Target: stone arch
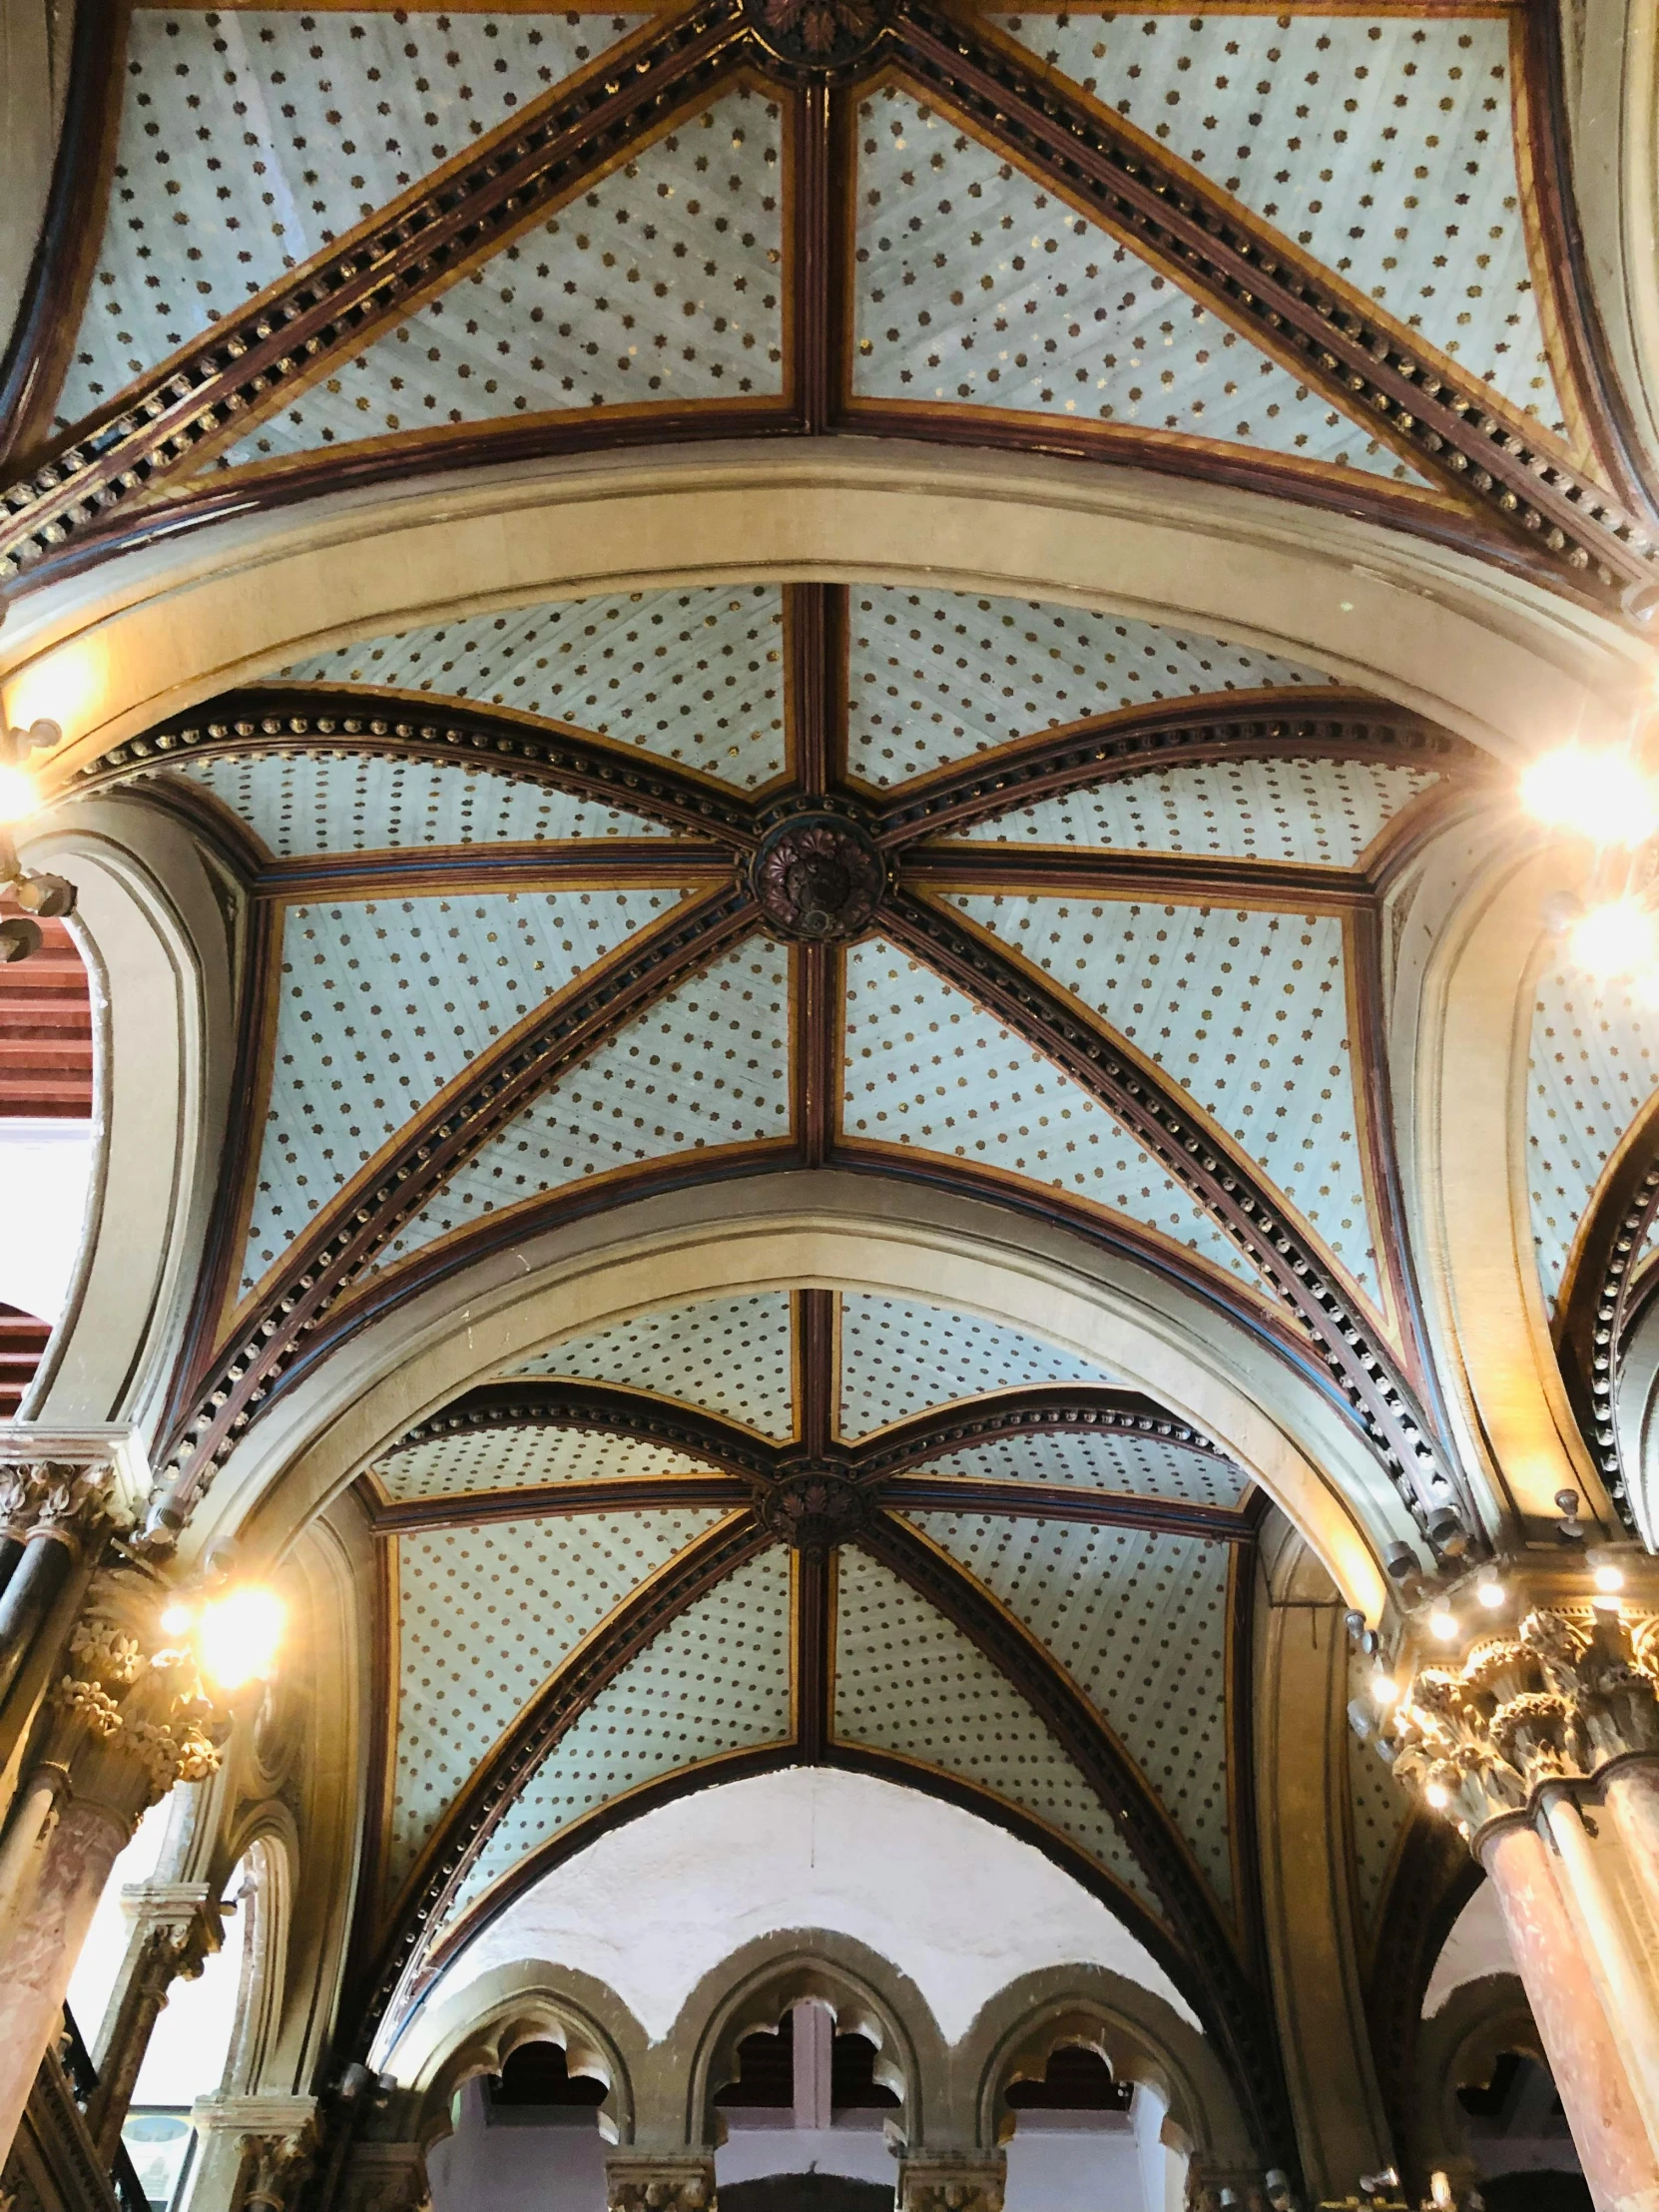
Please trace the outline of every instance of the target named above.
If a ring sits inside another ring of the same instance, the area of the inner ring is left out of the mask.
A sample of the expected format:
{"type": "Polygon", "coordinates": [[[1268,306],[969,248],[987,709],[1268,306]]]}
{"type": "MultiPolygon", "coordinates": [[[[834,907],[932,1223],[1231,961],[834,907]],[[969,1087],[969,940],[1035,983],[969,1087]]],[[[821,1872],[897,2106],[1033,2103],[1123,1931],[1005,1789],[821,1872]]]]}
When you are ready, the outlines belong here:
{"type": "Polygon", "coordinates": [[[224,1854],[222,1886],[245,1860],[251,1862],[235,2022],[224,2073],[223,2094],[255,2093],[266,2081],[283,2014],[299,1860],[293,1819],[286,1806],[272,1802],[258,1808],[240,1824],[224,1854]]]}
{"type": "Polygon", "coordinates": [[[598,2111],[598,2127],[608,2142],[626,2148],[636,2140],[636,2072],[646,2046],[646,2035],[620,1997],[592,1976],[542,1960],[529,1960],[489,1970],[415,2022],[402,2053],[403,2081],[416,2103],[416,2132],[426,2149],[450,2131],[450,2101],[466,2081],[484,2073],[498,2073],[513,2051],[529,2042],[551,2041],[563,2048],[571,2072],[590,2075],[605,2082],[607,2094],[598,2111]]]}
{"type": "Polygon", "coordinates": [[[1066,2044],[1087,2046],[1105,2059],[1115,2078],[1148,2084],[1161,2098],[1188,2154],[1228,2170],[1249,2165],[1252,2151],[1239,2098],[1214,2048],[1160,1997],[1104,1966],[1080,1965],[1042,1969],[1009,1985],[983,2008],[957,2052],[957,2072],[972,2102],[972,2139],[980,2150],[991,2151],[1009,2133],[1006,2089],[1015,2078],[1040,2078],[1053,2051],[1066,2044]]]}
{"type": "Polygon", "coordinates": [[[1417,2041],[1406,2153],[1409,2173],[1426,2175],[1437,2169],[1472,2183],[1476,2178],[1457,2092],[1462,2087],[1487,2085],[1499,2057],[1513,2051],[1548,2069],[1549,2063],[1519,1976],[1500,1971],[1458,1985],[1435,2014],[1423,2021],[1417,2041]]]}
{"type": "Polygon", "coordinates": [[[708,2141],[713,2094],[737,2071],[737,2047],[749,2034],[775,2027],[788,2007],[804,1999],[816,1999],[832,2012],[839,2032],[859,2032],[876,2045],[875,2079],[899,2096],[903,2137],[912,2145],[922,2140],[931,2105],[941,2097],[946,2081],[946,2046],[925,1999],[908,1977],[856,1939],[834,1932],[796,1929],[759,1937],[736,1951],[693,1989],[664,2047],[688,2067],[684,2076],[684,2130],[688,2146],[708,2141]]]}

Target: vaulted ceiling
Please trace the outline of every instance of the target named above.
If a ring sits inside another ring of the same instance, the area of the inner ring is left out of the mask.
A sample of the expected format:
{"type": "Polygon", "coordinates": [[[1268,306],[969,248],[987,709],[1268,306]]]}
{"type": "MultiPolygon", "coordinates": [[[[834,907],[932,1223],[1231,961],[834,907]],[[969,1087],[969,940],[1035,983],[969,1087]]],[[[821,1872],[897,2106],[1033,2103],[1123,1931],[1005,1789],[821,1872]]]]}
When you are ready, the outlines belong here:
{"type": "MultiPolygon", "coordinates": [[[[1482,1518],[1425,1304],[1386,1048],[1400,974],[1437,942],[1443,908],[1412,905],[1429,854],[1460,883],[1511,826],[1506,777],[1474,744],[1238,626],[765,564],[674,588],[477,595],[468,576],[405,628],[340,621],[77,768],[70,797],[186,830],[229,889],[242,965],[232,1131],[157,1464],[181,1521],[276,1400],[375,1322],[492,1256],[651,1196],[822,1169],[997,1207],[1010,1242],[1054,1224],[1242,1330],[1341,1425],[1431,1554],[1482,1518]]],[[[6,374],[0,565],[20,589],[194,530],[363,488],[612,447],[813,436],[995,447],[1202,479],[1360,518],[1616,618],[1652,595],[1655,535],[1575,282],[1548,40],[1522,6],[1028,10],[715,0],[642,9],[138,8],[76,76],[55,226],[6,374]]],[[[1144,1936],[1226,2050],[1269,2142],[1285,2135],[1254,1878],[1249,1674],[1263,1496],[1220,1444],[1107,1370],[980,1315],[807,1279],[644,1311],[491,1374],[390,1441],[354,1485],[383,1569],[374,1607],[380,1719],[355,1947],[358,2037],[421,1991],[490,1914],[609,1825],[696,1784],[793,1760],[837,1761],[953,1796],[1048,1850],[1144,1936]]],[[[1616,1496],[1620,1475],[1596,1334],[1647,1232],[1655,1018],[1547,965],[1535,984],[1526,1134],[1538,1312],[1554,1311],[1568,1388],[1616,1496]]],[[[1356,1896],[1374,1936],[1399,1841],[1399,1803],[1358,1751],[1350,1791],[1356,1896]]]]}

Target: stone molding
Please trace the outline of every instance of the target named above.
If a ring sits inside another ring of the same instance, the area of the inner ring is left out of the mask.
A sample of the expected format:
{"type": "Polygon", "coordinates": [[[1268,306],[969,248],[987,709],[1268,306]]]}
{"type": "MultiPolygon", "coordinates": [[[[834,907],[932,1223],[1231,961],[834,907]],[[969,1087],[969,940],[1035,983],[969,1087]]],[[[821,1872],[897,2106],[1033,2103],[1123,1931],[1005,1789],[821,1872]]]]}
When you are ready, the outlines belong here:
{"type": "Polygon", "coordinates": [[[1659,1755],[1659,1618],[1616,1605],[1531,1609],[1512,1633],[1480,1638],[1457,1667],[1422,1667],[1380,1734],[1397,1778],[1436,1811],[1451,1816],[1472,1846],[1495,1821],[1529,1812],[1538,1793],[1551,1784],[1589,1783],[1616,1760],[1659,1755]]]}
{"type": "Polygon", "coordinates": [[[993,2158],[914,2157],[900,2160],[896,2193],[897,2212],[1003,2212],[1006,2159],[999,2154],[993,2158]]]}
{"type": "Polygon", "coordinates": [[[716,2212],[715,2166],[711,2156],[638,2153],[616,2153],[606,2159],[606,2191],[608,2212],[716,2212]]]}
{"type": "Polygon", "coordinates": [[[243,2212],[287,2212],[310,2168],[320,2142],[316,2099],[310,2096],[255,2095],[198,2099],[189,2116],[200,2135],[237,2138],[242,2154],[242,2173],[233,2202],[243,2212]]]}

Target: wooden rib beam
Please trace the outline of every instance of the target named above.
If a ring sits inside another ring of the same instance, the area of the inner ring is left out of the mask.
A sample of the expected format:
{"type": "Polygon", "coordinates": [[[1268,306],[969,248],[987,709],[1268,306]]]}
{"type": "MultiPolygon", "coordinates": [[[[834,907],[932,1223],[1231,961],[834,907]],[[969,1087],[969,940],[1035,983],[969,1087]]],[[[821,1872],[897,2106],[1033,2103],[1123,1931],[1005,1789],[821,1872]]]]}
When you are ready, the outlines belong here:
{"type": "Polygon", "coordinates": [[[1021,842],[913,848],[905,854],[903,881],[917,888],[941,887],[992,893],[1067,895],[1079,898],[1203,899],[1224,904],[1261,905],[1287,911],[1334,913],[1372,908],[1376,894],[1368,876],[1358,868],[1232,858],[1208,854],[1046,848],[1021,842]]]}
{"type": "Polygon", "coordinates": [[[1102,1384],[1058,1383],[1023,1387],[929,1409],[880,1432],[877,1437],[850,1447],[850,1465],[861,1481],[877,1483],[914,1468],[924,1460],[989,1442],[1053,1433],[1124,1434],[1190,1451],[1213,1462],[1234,1463],[1211,1441],[1140,1392],[1102,1384]]]}
{"type": "Polygon", "coordinates": [[[998,38],[968,6],[897,0],[897,41],[906,71],[940,105],[1203,299],[1351,417],[1372,422],[1427,476],[1481,512],[1502,536],[1523,540],[1550,560],[1563,580],[1645,611],[1659,596],[1658,550],[1648,526],[1482,385],[1441,361],[1431,370],[1420,360],[1416,340],[1356,293],[1339,294],[1330,275],[1224,193],[1164,158],[1160,150],[1008,40],[998,38]]]}
{"type": "Polygon", "coordinates": [[[1016,1624],[956,1563],[897,1522],[886,1518],[858,1537],[858,1546],[906,1583],[964,1634],[1021,1696],[1088,1781],[1141,1867],[1173,1933],[1186,1943],[1201,1981],[1212,2027],[1250,2101],[1254,2140],[1288,2157],[1294,2136],[1269,2005],[1247,1979],[1231,1938],[1182,1839],[1135,1767],[1076,1684],[1046,1649],[1016,1624]]]}
{"type": "Polygon", "coordinates": [[[757,1483],[773,1480],[778,1450],[745,1428],[702,1409],[620,1385],[559,1378],[517,1377],[477,1386],[409,1430],[384,1456],[405,1452],[448,1436],[519,1427],[555,1428],[630,1438],[680,1452],[757,1483]]]}
{"type": "Polygon", "coordinates": [[[152,774],[176,761],[289,754],[297,750],[355,758],[376,754],[434,766],[488,769],[604,806],[648,817],[677,831],[712,839],[736,852],[753,848],[757,835],[754,809],[738,794],[667,764],[648,752],[567,726],[452,700],[340,686],[294,684],[252,687],[221,695],[179,721],[120,745],[83,768],[71,789],[77,797],[152,774]]]}
{"type": "Polygon", "coordinates": [[[718,87],[747,53],[740,0],[709,0],[666,19],[655,17],[571,89],[557,87],[469,153],[231,315],[75,430],[69,443],[24,481],[0,494],[0,577],[11,575],[127,505],[181,466],[194,469],[324,371],[337,352],[356,351],[538,216],[575,194],[594,173],[609,169],[718,87]]]}
{"type": "Polygon", "coordinates": [[[1589,1216],[1577,1237],[1560,1290],[1555,1331],[1557,1353],[1575,1418],[1607,1493],[1627,1531],[1639,1533],[1630,1499],[1616,1407],[1624,1348],[1642,1299],[1638,1262],[1659,1211],[1659,1093],[1648,1100],[1625,1137],[1594,1198],[1589,1216]]]}
{"type": "Polygon", "coordinates": [[[901,850],[923,837],[947,836],[1035,802],[1163,769],[1236,763],[1242,760],[1339,759],[1412,766],[1444,776],[1496,781],[1497,764],[1466,741],[1361,692],[1294,686],[1140,705],[1021,739],[906,783],[880,806],[876,833],[882,845],[901,850]]]}
{"type": "Polygon", "coordinates": [[[944,1511],[993,1514],[1104,1526],[1115,1526],[1239,1543],[1255,1540],[1250,1520],[1234,1509],[1123,1495],[1079,1485],[920,1475],[887,1479],[877,1491],[883,1507],[906,1512],[944,1511]]]}
{"type": "Polygon", "coordinates": [[[1456,1482],[1455,1464],[1436,1447],[1419,1404],[1390,1348],[1342,1287],[1332,1280],[1326,1262],[1267,1189],[1243,1151],[1202,1122],[1183,1093],[1157,1069],[993,943],[969,930],[944,911],[900,892],[883,915],[884,933],[897,948],[925,962],[1093,1096],[1221,1226],[1295,1318],[1390,1473],[1400,1497],[1421,1526],[1429,1509],[1428,1483],[1437,1472],[1456,1482]]]}
{"type": "Polygon", "coordinates": [[[188,1393],[187,1410],[171,1431],[160,1516],[165,1525],[178,1526],[323,1318],[428,1199],[527,1104],[677,985],[750,932],[756,911],[745,887],[729,886],[683,905],[631,939],[558,998],[471,1063],[461,1092],[447,1091],[404,1127],[392,1156],[382,1156],[315,1219],[283,1259],[281,1272],[188,1393]]]}
{"type": "Polygon", "coordinates": [[[688,1607],[770,1545],[774,1539],[747,1510],[721,1521],[624,1601],[595,1635],[585,1640],[525,1710],[510,1733],[474,1773],[427,1842],[394,1910],[392,1929],[377,1961],[356,2026],[359,2051],[367,2043],[379,2018],[400,1993],[412,1996],[431,1974],[422,1964],[421,1949],[447,1918],[455,1896],[529,1776],[612,1680],[688,1607]]]}
{"type": "Polygon", "coordinates": [[[567,1517],[620,1510],[677,1509],[713,1505],[735,1510],[753,1503],[753,1485],[736,1475],[688,1473],[583,1479],[500,1491],[460,1493],[367,1506],[373,1534],[394,1536],[507,1521],[567,1517]]]}

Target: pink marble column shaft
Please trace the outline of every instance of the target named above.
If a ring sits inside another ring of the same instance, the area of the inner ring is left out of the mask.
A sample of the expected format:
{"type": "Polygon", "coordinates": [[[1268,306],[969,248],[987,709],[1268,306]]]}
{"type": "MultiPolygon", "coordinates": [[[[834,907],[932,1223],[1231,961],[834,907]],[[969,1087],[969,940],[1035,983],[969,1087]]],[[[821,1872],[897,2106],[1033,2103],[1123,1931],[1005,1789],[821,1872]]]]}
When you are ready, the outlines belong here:
{"type": "Polygon", "coordinates": [[[1492,1831],[1480,1845],[1480,1857],[1494,1886],[1512,1951],[1523,1982],[1592,2196],[1599,2212],[1659,2212],[1659,2166],[1557,1883],[1551,1855],[1535,1828],[1514,1822],[1492,1831]]]}
{"type": "Polygon", "coordinates": [[[10,2150],[44,2052],[60,2033],[65,1994],[94,1911],[129,1831],[110,1811],[91,1803],[71,1803],[61,1816],[46,1847],[37,1887],[0,1947],[0,2160],[10,2150]]]}
{"type": "Polygon", "coordinates": [[[1606,1775],[1603,1787],[1605,1804],[1612,1817],[1626,1859],[1655,1927],[1659,1927],[1659,1760],[1642,1759],[1617,1766],[1606,1775]]]}

